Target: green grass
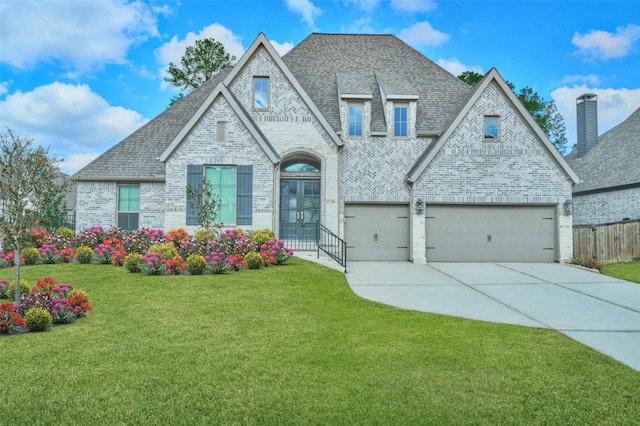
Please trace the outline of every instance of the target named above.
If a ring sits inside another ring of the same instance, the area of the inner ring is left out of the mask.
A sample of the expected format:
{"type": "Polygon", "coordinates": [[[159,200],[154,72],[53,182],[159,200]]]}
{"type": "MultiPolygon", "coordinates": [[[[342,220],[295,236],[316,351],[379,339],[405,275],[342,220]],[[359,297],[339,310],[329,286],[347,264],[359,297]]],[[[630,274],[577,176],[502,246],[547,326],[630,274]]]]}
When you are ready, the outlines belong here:
{"type": "MultiPolygon", "coordinates": [[[[640,414],[640,373],[551,330],[502,325],[402,310],[363,300],[353,294],[341,273],[295,258],[288,265],[221,275],[189,276],[144,276],[106,265],[60,265],[23,267],[21,276],[33,282],[48,275],[88,291],[94,311],[82,320],[44,332],[0,337],[3,392],[0,424],[243,424],[490,424],[637,424],[640,414]]],[[[12,279],[12,269],[0,270],[0,279],[12,279]]]]}
{"type": "Polygon", "coordinates": [[[636,261],[606,264],[602,265],[601,272],[606,275],[633,282],[640,283],[640,260],[634,260],[636,261]]]}

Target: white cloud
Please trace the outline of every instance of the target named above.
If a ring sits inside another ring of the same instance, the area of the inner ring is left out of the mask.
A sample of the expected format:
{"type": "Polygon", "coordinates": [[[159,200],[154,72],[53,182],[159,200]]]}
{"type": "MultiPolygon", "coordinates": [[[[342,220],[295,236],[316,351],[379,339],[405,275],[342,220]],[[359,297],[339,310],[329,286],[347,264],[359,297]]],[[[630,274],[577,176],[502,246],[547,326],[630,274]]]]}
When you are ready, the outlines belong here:
{"type": "Polygon", "coordinates": [[[126,62],[127,52],[132,45],[158,35],[156,16],[148,5],[140,1],[127,3],[117,0],[93,1],[44,1],[23,0],[17,1],[3,2],[0,36],[2,40],[2,52],[1,61],[21,69],[30,68],[41,62],[57,62],[69,68],[82,71],[89,71],[112,63],[121,64],[126,62]]]}
{"type": "Polygon", "coordinates": [[[400,11],[412,13],[421,12],[429,12],[437,7],[437,3],[432,0],[391,0],[391,4],[394,9],[400,11]]]}
{"type": "Polygon", "coordinates": [[[315,18],[322,14],[322,10],[318,8],[309,0],[284,0],[289,10],[302,16],[302,21],[306,23],[312,30],[316,30],[315,22],[315,18]]]}
{"type": "Polygon", "coordinates": [[[95,159],[102,153],[97,153],[76,154],[72,154],[67,157],[63,159],[63,161],[60,165],[60,169],[65,173],[72,175],[87,165],[95,159]]]}
{"type": "Polygon", "coordinates": [[[399,37],[410,45],[416,48],[427,46],[437,46],[447,41],[451,37],[447,34],[434,29],[427,21],[417,23],[411,27],[401,30],[399,37]]]}
{"type": "Polygon", "coordinates": [[[372,20],[371,17],[367,16],[359,19],[355,21],[348,25],[341,25],[341,33],[366,34],[374,34],[378,32],[370,25],[372,20]]]}
{"type": "Polygon", "coordinates": [[[1,96],[7,93],[12,82],[13,81],[2,81],[4,82],[0,82],[0,96],[1,96]]]}
{"type": "Polygon", "coordinates": [[[270,42],[279,55],[282,56],[292,49],[295,45],[293,43],[289,42],[280,43],[274,40],[270,40],[270,42]]]}
{"type": "Polygon", "coordinates": [[[344,3],[348,5],[353,5],[357,7],[362,10],[369,12],[377,8],[382,0],[344,0],[344,3]]]}
{"type": "Polygon", "coordinates": [[[567,85],[578,85],[597,86],[601,84],[601,79],[599,76],[592,74],[588,75],[568,75],[563,78],[562,84],[567,85]]]}
{"type": "Polygon", "coordinates": [[[470,71],[485,75],[482,67],[476,65],[474,66],[468,66],[463,64],[456,58],[452,58],[450,59],[438,59],[437,63],[448,71],[455,76],[459,76],[461,74],[466,71],[470,71]]]}
{"type": "MultiPolygon", "coordinates": [[[[171,61],[175,64],[180,64],[181,59],[185,52],[187,47],[195,45],[195,41],[208,38],[212,38],[223,44],[227,53],[238,58],[243,54],[245,49],[242,45],[241,38],[236,35],[230,30],[218,23],[214,23],[202,29],[199,33],[189,32],[184,39],[180,39],[176,36],[156,50],[156,55],[158,62],[161,66],[160,72],[162,77],[167,76],[166,71],[171,61]]],[[[163,87],[167,87],[167,83],[163,83],[163,87]]]]}
{"type": "Polygon", "coordinates": [[[558,88],[551,93],[551,96],[555,102],[559,112],[564,118],[569,149],[577,141],[576,104],[576,98],[586,93],[593,93],[597,95],[598,107],[598,134],[600,135],[619,124],[631,115],[640,105],[640,89],[632,89],[596,88],[583,85],[570,87],[567,86],[558,88]]]}
{"type": "MultiPolygon", "coordinates": [[[[0,104],[1,125],[8,127],[20,134],[33,138],[36,143],[45,146],[50,146],[51,152],[64,158],[71,158],[75,167],[79,167],[80,162],[118,142],[148,121],[137,112],[117,106],[112,106],[86,84],[74,85],[55,82],[48,85],[38,87],[29,92],[18,92],[8,95],[0,104]]],[[[72,173],[76,171],[68,168],[63,164],[65,171],[72,173]]]]}
{"type": "Polygon", "coordinates": [[[640,26],[631,24],[626,27],[618,27],[615,34],[600,30],[592,30],[583,35],[575,32],[571,43],[580,49],[575,53],[587,56],[589,59],[607,59],[623,57],[627,55],[631,50],[634,42],[640,39],[640,26]]]}

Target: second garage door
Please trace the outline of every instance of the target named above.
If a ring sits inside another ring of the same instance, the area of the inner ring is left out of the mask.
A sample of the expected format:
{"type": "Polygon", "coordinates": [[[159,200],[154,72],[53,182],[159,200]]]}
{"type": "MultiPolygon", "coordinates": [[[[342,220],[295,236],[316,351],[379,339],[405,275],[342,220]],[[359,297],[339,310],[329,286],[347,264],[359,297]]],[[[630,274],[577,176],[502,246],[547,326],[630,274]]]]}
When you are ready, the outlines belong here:
{"type": "Polygon", "coordinates": [[[428,261],[469,261],[483,262],[488,261],[511,262],[553,262],[555,258],[555,206],[480,206],[438,205],[426,207],[425,217],[426,225],[426,255],[428,261]]]}
{"type": "Polygon", "coordinates": [[[346,204],[345,209],[345,238],[347,245],[347,260],[409,260],[409,205],[365,204],[346,204]]]}

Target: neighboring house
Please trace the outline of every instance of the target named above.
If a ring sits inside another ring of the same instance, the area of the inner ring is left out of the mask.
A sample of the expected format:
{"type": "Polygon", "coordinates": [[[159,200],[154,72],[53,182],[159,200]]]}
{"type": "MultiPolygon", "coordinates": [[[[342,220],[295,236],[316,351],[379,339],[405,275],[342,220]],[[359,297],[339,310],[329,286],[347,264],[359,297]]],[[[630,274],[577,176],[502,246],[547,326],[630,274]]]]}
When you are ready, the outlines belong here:
{"type": "Polygon", "coordinates": [[[221,202],[219,217],[225,227],[240,227],[246,230],[269,228],[295,248],[298,241],[315,240],[318,221],[347,241],[349,260],[478,261],[566,261],[572,257],[572,218],[564,210],[577,177],[494,68],[472,88],[392,35],[312,34],[281,58],[261,33],[237,63],[186,96],[74,175],[77,186],[77,229],[93,225],[196,230],[195,214],[186,199],[186,184],[196,187],[205,179],[212,183],[221,202]]]}
{"type": "Polygon", "coordinates": [[[578,137],[579,147],[569,154],[566,159],[582,181],[573,188],[573,225],[594,225],[632,219],[640,219],[640,107],[624,121],[598,137],[597,132],[597,97],[593,94],[585,94],[577,99],[578,117],[578,137]]]}
{"type": "Polygon", "coordinates": [[[69,226],[73,229],[75,226],[75,219],[76,197],[77,199],[76,191],[76,187],[73,183],[70,176],[66,174],[61,172],[60,176],[68,185],[68,190],[65,196],[65,216],[62,220],[61,225],[69,226]]]}

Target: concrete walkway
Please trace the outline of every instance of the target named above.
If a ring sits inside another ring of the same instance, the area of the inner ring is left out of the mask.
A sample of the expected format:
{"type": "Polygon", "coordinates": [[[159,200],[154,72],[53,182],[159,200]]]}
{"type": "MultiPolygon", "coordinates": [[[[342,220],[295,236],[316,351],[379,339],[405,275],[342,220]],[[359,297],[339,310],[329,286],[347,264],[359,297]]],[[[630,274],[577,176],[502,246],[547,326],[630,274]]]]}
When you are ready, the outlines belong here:
{"type": "Polygon", "coordinates": [[[435,263],[420,265],[407,262],[349,262],[346,278],[353,291],[363,298],[402,308],[493,322],[554,329],[639,371],[640,367],[640,284],[628,282],[567,265],[549,263],[543,264],[515,263],[435,263]]]}

